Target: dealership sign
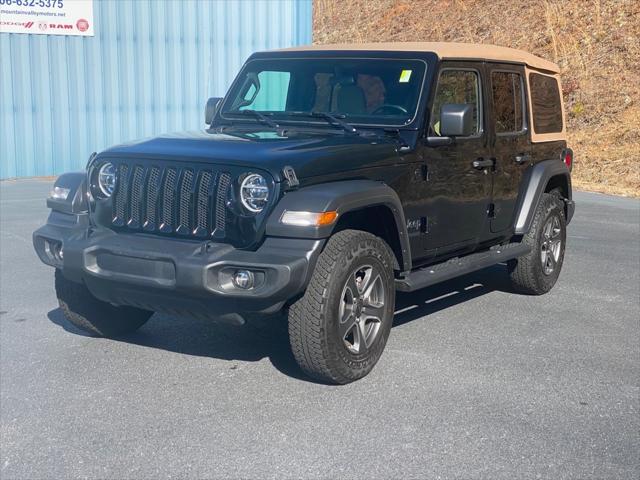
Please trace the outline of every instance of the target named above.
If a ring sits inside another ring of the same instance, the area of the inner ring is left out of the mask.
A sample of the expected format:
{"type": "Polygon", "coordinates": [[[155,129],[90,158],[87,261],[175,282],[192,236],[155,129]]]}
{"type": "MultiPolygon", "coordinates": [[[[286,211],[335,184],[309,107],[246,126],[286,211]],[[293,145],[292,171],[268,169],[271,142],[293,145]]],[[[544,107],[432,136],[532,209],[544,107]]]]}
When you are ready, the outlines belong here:
{"type": "Polygon", "coordinates": [[[93,0],[0,0],[0,33],[15,33],[61,35],[94,36],[93,14],[93,0]]]}

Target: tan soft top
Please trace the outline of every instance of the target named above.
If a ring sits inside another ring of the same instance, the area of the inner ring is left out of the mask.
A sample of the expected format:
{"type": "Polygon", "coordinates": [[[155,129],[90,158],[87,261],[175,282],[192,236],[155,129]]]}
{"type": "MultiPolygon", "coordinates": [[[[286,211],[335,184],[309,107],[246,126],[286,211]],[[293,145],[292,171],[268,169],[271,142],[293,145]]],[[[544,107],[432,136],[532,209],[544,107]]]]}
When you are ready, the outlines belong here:
{"type": "Polygon", "coordinates": [[[530,67],[555,73],[559,73],[560,69],[556,64],[524,51],[500,46],[480,44],[445,42],[395,42],[393,43],[362,43],[314,45],[286,48],[278,51],[308,51],[312,50],[321,51],[395,51],[418,52],[433,52],[441,59],[483,60],[525,64],[530,67]]]}

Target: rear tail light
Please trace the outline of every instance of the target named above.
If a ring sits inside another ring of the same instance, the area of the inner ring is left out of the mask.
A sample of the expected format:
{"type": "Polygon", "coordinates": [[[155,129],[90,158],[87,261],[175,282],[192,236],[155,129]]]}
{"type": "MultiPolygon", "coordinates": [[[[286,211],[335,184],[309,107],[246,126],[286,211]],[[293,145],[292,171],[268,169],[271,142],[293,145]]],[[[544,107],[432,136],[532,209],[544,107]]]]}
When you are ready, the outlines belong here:
{"type": "Polygon", "coordinates": [[[568,148],[563,150],[562,155],[562,159],[563,161],[570,171],[572,170],[573,162],[573,151],[568,148]]]}

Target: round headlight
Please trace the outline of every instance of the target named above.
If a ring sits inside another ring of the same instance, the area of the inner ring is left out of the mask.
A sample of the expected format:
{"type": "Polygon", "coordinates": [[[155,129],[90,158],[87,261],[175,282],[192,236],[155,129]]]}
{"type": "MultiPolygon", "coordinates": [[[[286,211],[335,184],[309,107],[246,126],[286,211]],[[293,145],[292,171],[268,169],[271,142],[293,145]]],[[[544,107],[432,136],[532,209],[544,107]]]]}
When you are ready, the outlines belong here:
{"type": "Polygon", "coordinates": [[[106,197],[110,197],[115,189],[116,177],[116,169],[112,163],[106,163],[101,166],[98,172],[98,185],[101,191],[106,197]]]}
{"type": "Polygon", "coordinates": [[[266,179],[262,176],[258,174],[249,174],[241,183],[240,193],[241,201],[245,208],[251,212],[256,213],[261,212],[267,204],[269,193],[269,188],[266,179]]]}

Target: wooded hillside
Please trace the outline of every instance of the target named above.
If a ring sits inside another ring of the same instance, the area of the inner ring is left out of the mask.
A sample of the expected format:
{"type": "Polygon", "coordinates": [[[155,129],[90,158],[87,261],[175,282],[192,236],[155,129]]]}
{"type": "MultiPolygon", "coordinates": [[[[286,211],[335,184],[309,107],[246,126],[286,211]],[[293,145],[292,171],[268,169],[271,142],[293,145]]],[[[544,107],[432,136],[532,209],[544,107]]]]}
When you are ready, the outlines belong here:
{"type": "Polygon", "coordinates": [[[575,153],[574,187],[640,197],[640,0],[533,0],[529,1],[495,0],[314,0],[314,43],[366,42],[371,41],[454,41],[487,43],[523,49],[559,64],[562,70],[564,96],[569,128],[569,142],[575,153]]]}

